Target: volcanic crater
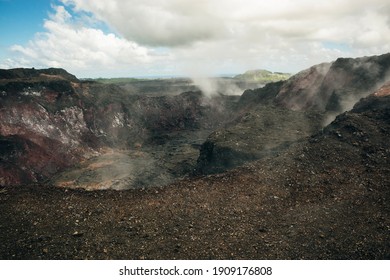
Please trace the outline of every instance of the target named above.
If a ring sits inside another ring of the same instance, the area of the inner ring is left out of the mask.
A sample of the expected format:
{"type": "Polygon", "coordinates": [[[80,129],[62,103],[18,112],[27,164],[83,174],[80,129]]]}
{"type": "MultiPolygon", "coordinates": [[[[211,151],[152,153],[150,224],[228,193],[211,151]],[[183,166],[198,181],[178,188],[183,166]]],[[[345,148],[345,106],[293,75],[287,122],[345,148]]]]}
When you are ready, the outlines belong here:
{"type": "Polygon", "coordinates": [[[218,79],[217,84],[221,87],[212,95],[202,91],[187,79],[132,82],[118,84],[78,79],[62,69],[16,69],[0,71],[0,234],[0,258],[6,259],[390,259],[390,194],[389,190],[390,148],[388,140],[390,129],[390,97],[389,93],[390,53],[384,55],[352,59],[341,58],[331,63],[316,65],[293,76],[287,80],[269,83],[262,87],[245,88],[248,84],[238,79],[218,79]],[[230,95],[227,87],[242,88],[242,95],[230,95]]]}

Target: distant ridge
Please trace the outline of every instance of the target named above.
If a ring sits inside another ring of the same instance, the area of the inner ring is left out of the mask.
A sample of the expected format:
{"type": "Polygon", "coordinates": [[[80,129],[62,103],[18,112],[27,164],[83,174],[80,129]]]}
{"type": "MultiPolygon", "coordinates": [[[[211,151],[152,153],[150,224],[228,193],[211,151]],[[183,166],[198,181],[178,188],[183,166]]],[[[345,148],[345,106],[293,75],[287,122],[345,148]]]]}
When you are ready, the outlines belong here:
{"type": "Polygon", "coordinates": [[[51,78],[49,77],[56,78],[65,79],[73,82],[77,82],[79,81],[76,76],[73,75],[61,68],[36,69],[34,68],[15,68],[7,70],[3,69],[0,69],[0,79],[22,79],[45,78],[51,78]]]}

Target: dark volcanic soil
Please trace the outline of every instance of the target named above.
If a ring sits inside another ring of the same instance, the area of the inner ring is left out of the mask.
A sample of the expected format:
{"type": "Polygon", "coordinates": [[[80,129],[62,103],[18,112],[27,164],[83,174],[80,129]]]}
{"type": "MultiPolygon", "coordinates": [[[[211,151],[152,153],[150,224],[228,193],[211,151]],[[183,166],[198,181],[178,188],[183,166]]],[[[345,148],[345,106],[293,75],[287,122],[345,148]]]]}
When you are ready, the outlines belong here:
{"type": "Polygon", "coordinates": [[[390,172],[390,148],[388,142],[390,127],[390,96],[378,97],[371,96],[357,105],[353,111],[341,115],[320,133],[292,146],[278,155],[260,160],[222,174],[183,180],[167,187],[120,191],[87,191],[63,189],[35,185],[15,188],[0,188],[0,239],[0,259],[390,259],[390,253],[390,172]]]}

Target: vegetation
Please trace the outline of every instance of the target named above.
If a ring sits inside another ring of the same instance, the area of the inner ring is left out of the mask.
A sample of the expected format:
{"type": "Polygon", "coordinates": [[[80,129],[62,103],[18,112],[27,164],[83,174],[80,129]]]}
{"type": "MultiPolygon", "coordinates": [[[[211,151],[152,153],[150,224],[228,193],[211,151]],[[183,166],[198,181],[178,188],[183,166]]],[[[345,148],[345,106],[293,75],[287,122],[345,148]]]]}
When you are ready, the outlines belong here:
{"type": "Polygon", "coordinates": [[[129,83],[138,82],[144,80],[144,79],[133,78],[127,77],[123,77],[121,78],[104,78],[88,79],[89,81],[93,81],[105,84],[125,84],[129,83]]]}
{"type": "Polygon", "coordinates": [[[275,82],[285,80],[287,79],[292,75],[288,73],[273,72],[265,70],[250,70],[242,74],[237,75],[233,78],[243,80],[247,82],[254,82],[266,84],[271,82],[275,82]]]}

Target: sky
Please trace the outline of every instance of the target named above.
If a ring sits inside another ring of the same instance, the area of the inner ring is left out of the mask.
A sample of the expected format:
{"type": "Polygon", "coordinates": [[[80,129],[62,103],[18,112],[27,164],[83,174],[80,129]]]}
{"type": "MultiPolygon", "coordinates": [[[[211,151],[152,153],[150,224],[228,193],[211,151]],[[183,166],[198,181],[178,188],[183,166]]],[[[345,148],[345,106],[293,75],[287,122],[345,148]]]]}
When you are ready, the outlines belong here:
{"type": "Polygon", "coordinates": [[[340,57],[357,57],[382,54],[390,51],[390,2],[386,0],[242,0],[0,0],[0,68],[33,67],[37,68],[58,67],[63,68],[80,78],[113,77],[178,76],[211,76],[241,73],[251,69],[266,69],[272,71],[295,73],[318,63],[332,61],[340,57]]]}

